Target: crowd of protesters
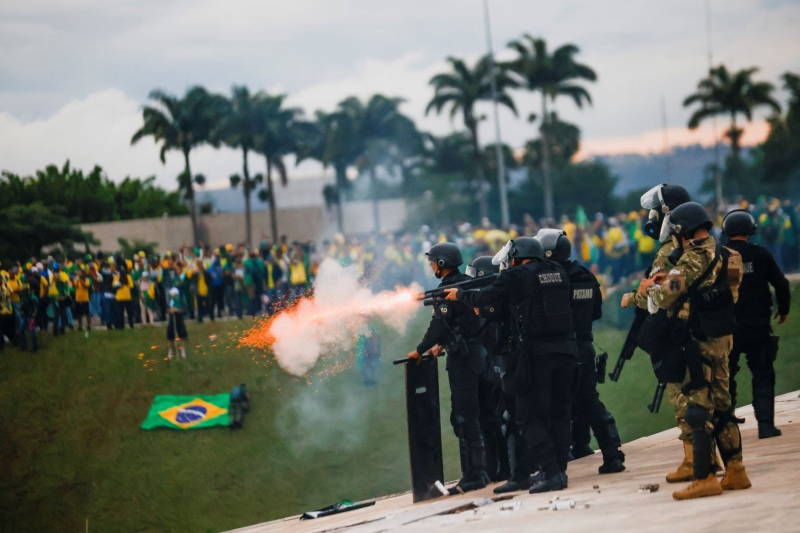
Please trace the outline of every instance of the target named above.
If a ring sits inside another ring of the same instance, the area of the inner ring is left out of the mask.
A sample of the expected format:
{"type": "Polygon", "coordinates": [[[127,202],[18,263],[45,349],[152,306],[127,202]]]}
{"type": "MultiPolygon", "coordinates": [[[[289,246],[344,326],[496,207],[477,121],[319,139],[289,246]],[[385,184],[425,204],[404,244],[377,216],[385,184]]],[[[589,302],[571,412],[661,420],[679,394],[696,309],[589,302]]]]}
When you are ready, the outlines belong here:
{"type": "Polygon", "coordinates": [[[167,322],[176,303],[185,317],[200,322],[217,318],[272,313],[302,297],[310,290],[312,273],[317,266],[310,263],[310,245],[298,243],[288,244],[284,238],[274,246],[265,245],[249,250],[242,245],[235,247],[230,244],[213,249],[204,246],[148,255],[143,250],[127,258],[119,254],[107,255],[102,252],[66,258],[63,264],[51,257],[41,260],[32,257],[25,265],[18,263],[0,272],[0,342],[11,341],[22,349],[27,349],[29,337],[34,351],[38,348],[38,334],[50,331],[55,338],[69,330],[88,331],[94,327],[113,329],[133,328],[137,324],[157,324],[167,322]]]}
{"type": "MultiPolygon", "coordinates": [[[[283,235],[276,244],[264,242],[252,247],[228,244],[213,248],[204,246],[148,254],[143,251],[130,255],[97,253],[65,258],[62,264],[51,257],[41,260],[34,258],[0,270],[0,344],[8,339],[22,349],[38,347],[38,335],[48,330],[56,337],[68,331],[96,328],[122,329],[140,324],[158,324],[170,320],[171,303],[178,303],[183,317],[200,322],[225,317],[240,318],[274,313],[311,293],[312,283],[322,260],[327,257],[356,269],[366,284],[376,291],[416,282],[428,289],[435,281],[426,275],[425,251],[438,242],[457,242],[466,259],[494,254],[509,240],[521,235],[534,235],[542,227],[562,228],[573,243],[573,256],[596,274],[605,287],[620,283],[652,263],[657,243],[643,233],[646,211],[588,216],[580,209],[572,216],[536,221],[527,215],[520,226],[497,229],[485,220],[477,227],[464,223],[440,230],[424,226],[415,231],[346,237],[340,234],[319,244],[291,242],[283,235]]],[[[784,272],[797,271],[800,261],[798,209],[793,203],[763,198],[751,204],[743,200],[711,213],[719,221],[729,209],[746,208],[752,212],[759,224],[758,243],[769,249],[784,272]]]]}

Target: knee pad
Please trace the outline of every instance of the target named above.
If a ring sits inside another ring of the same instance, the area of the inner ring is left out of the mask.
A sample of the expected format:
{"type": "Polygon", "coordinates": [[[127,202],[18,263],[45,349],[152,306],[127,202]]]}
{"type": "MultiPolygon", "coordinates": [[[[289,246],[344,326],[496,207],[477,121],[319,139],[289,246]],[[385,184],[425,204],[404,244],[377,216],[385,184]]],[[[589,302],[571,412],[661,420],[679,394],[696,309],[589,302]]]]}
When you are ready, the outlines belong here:
{"type": "Polygon", "coordinates": [[[738,426],[733,407],[725,411],[714,410],[712,421],[714,428],[714,435],[718,435],[730,423],[737,427],[738,432],[738,426]]]}
{"type": "Polygon", "coordinates": [[[465,438],[465,418],[460,415],[451,414],[450,420],[456,437],[459,439],[465,438]]]}
{"type": "Polygon", "coordinates": [[[705,431],[706,424],[710,419],[708,411],[700,406],[695,404],[688,404],[685,417],[686,423],[690,426],[693,431],[705,431]]]}

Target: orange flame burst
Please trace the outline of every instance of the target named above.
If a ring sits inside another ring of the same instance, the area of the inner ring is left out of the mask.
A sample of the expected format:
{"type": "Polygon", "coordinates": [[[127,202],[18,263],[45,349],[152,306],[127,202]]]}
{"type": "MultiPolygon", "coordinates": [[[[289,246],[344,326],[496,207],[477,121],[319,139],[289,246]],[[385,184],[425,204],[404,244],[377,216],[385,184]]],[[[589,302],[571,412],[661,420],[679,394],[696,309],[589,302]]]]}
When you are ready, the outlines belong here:
{"type": "MultiPolygon", "coordinates": [[[[374,294],[370,293],[365,297],[361,294],[340,303],[321,302],[313,296],[299,301],[294,305],[266,319],[260,320],[241,337],[239,346],[272,350],[279,364],[286,370],[297,375],[296,368],[289,359],[310,359],[310,363],[305,365],[309,369],[320,359],[323,363],[315,373],[319,375],[330,376],[337,374],[350,367],[355,357],[353,345],[364,326],[365,320],[376,316],[391,325],[393,315],[411,315],[418,306],[419,287],[413,286],[374,294]],[[347,351],[347,357],[341,358],[341,350],[347,351]],[[284,349],[288,345],[293,347],[288,350],[284,349]]],[[[307,376],[307,370],[299,374],[307,376]]]]}

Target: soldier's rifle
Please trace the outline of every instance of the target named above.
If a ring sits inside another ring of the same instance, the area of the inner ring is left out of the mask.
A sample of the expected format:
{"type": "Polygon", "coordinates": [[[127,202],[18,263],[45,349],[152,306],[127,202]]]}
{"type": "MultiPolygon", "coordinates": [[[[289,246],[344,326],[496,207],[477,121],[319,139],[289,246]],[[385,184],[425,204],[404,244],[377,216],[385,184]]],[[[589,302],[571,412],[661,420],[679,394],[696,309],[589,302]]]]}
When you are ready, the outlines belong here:
{"type": "Polygon", "coordinates": [[[648,314],[646,310],[637,307],[635,311],[634,319],[627,335],[619,356],[614,367],[613,371],[609,374],[609,378],[614,382],[618,381],[625,362],[631,359],[637,347],[637,340],[640,331],[643,326],[648,314]]]}

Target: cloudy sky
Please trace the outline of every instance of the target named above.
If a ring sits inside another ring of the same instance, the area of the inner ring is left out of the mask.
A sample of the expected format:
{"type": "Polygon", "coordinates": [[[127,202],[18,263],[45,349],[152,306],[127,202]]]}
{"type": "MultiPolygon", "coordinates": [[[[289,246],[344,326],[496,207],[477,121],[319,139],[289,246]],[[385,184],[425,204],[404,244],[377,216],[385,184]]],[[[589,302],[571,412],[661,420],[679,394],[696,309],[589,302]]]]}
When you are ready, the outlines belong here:
{"type": "MultiPolygon", "coordinates": [[[[406,99],[403,109],[421,128],[442,134],[462,127],[445,117],[423,116],[432,93],[427,80],[445,68],[444,59],[451,55],[473,61],[486,52],[482,0],[59,0],[4,0],[0,5],[0,169],[29,174],[47,164],[70,161],[83,169],[100,163],[111,178],[157,175],[159,183],[172,189],[181,166],[179,154],[169,154],[166,166],[158,161],[158,150],[149,139],[131,148],[130,137],[141,124],[141,107],[154,87],[180,95],[194,83],[227,95],[234,84],[289,94],[290,103],[311,112],[317,109],[331,110],[342,99],[353,94],[364,99],[377,92],[406,99]]],[[[502,59],[508,42],[526,33],[545,38],[552,49],[567,42],[580,46],[579,60],[595,68],[600,79],[589,88],[595,105],[579,110],[566,99],[555,106],[562,117],[582,127],[585,154],[661,151],[664,145],[660,102],[665,102],[669,144],[712,143],[712,124],[694,133],[683,128],[689,115],[680,102],[693,91],[708,67],[705,1],[699,0],[489,0],[494,47],[502,59]]],[[[758,65],[758,78],[777,83],[781,72],[800,72],[800,0],[711,0],[713,60],[735,70],[758,65]]],[[[221,184],[241,166],[240,156],[232,151],[204,148],[192,157],[194,170],[221,184]]],[[[533,136],[533,125],[501,113],[502,140],[517,147],[533,136]]],[[[514,97],[523,117],[538,110],[538,100],[521,92],[514,97]]],[[[767,130],[760,115],[747,129],[745,142],[759,142],[767,130]]],[[[319,174],[317,166],[309,165],[293,170],[296,176],[319,174]]],[[[493,140],[493,128],[487,123],[480,132],[485,141],[493,140]]],[[[258,169],[263,163],[256,157],[251,164],[258,169]]]]}

